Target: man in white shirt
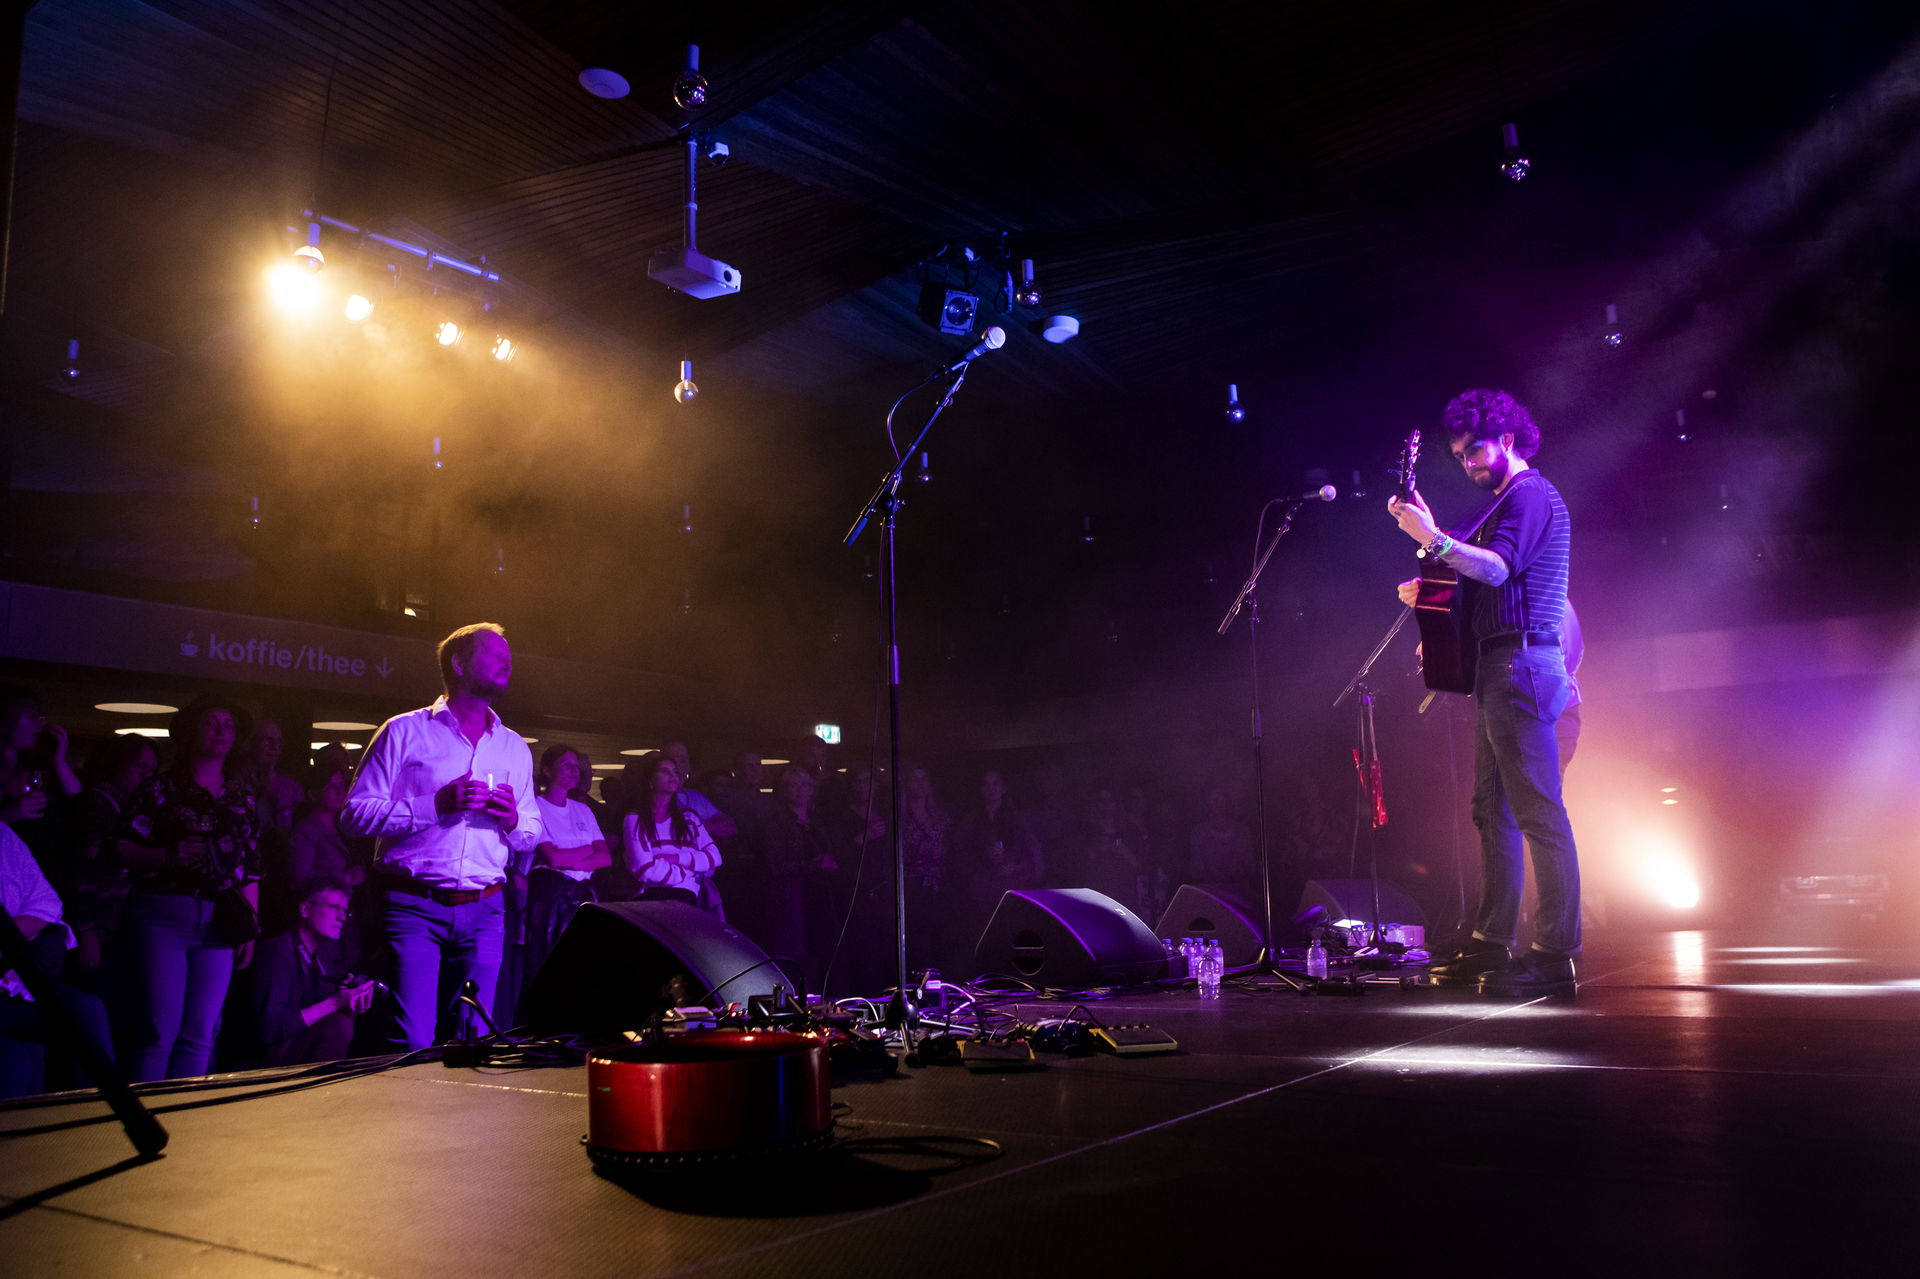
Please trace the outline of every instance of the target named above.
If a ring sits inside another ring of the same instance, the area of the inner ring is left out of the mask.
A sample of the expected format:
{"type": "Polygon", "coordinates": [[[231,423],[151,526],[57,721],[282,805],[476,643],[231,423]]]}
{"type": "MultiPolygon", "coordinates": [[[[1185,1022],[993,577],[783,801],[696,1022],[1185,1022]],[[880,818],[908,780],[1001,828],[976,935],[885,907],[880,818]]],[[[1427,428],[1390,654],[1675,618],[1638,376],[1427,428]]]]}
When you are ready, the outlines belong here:
{"type": "Polygon", "coordinates": [[[491,709],[511,681],[511,651],[500,626],[481,622],[452,632],[437,648],[445,692],[433,705],[388,719],[365,751],[340,822],[348,832],[376,839],[372,885],[380,890],[386,939],[394,954],[395,1046],[415,1051],[434,1043],[442,978],[452,990],[471,980],[482,1007],[491,1005],[502,955],[505,887],[511,842],[533,842],[540,830],[529,747],[491,709]]]}
{"type": "MultiPolygon", "coordinates": [[[[30,944],[49,979],[57,982],[63,953],[77,945],[72,930],[63,922],[61,901],[27,847],[6,824],[0,822],[0,907],[30,944]]],[[[44,1088],[46,1045],[52,1029],[44,1009],[36,1003],[21,975],[0,957],[0,1099],[40,1092],[44,1088]]],[[[62,985],[60,995],[70,1018],[79,1023],[104,1052],[109,1041],[104,1006],[90,993],[62,985]]]]}

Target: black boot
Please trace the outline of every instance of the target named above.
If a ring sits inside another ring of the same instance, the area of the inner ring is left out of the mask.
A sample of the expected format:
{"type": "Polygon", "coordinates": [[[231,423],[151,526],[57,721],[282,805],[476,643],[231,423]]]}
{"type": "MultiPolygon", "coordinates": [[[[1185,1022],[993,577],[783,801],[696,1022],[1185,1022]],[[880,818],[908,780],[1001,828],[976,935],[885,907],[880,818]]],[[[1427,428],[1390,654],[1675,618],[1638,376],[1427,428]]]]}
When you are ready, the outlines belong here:
{"type": "Polygon", "coordinates": [[[1438,987],[1477,987],[1483,975],[1509,965],[1511,958],[1508,948],[1501,944],[1469,937],[1452,954],[1430,966],[1428,972],[1429,984],[1438,987]]]}
{"type": "Polygon", "coordinates": [[[1500,998],[1534,998],[1544,996],[1572,999],[1576,989],[1574,960],[1572,956],[1555,955],[1535,950],[1499,969],[1487,972],[1480,980],[1480,994],[1500,998]]]}

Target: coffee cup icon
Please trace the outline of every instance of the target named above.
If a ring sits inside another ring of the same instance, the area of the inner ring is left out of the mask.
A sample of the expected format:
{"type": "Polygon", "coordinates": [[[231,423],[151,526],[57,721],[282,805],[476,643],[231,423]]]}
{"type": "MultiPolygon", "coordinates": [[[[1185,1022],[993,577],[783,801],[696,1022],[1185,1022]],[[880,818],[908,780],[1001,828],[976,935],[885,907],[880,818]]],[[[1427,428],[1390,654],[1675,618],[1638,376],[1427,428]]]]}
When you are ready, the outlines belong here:
{"type": "Polygon", "coordinates": [[[179,647],[181,654],[186,657],[194,657],[198,655],[201,647],[194,641],[194,632],[189,632],[179,647]]]}

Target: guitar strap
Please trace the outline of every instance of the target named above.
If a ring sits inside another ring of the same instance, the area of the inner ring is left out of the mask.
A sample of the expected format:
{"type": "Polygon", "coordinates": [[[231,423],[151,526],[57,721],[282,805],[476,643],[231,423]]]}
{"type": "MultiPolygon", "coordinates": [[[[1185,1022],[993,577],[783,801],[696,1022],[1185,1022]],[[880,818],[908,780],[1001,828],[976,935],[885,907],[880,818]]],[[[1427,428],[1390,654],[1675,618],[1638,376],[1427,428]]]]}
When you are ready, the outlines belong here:
{"type": "Polygon", "coordinates": [[[1470,541],[1517,488],[1539,472],[1530,468],[1503,491],[1476,517],[1468,524],[1462,525],[1458,531],[1449,530],[1449,536],[1461,541],[1470,541]]]}

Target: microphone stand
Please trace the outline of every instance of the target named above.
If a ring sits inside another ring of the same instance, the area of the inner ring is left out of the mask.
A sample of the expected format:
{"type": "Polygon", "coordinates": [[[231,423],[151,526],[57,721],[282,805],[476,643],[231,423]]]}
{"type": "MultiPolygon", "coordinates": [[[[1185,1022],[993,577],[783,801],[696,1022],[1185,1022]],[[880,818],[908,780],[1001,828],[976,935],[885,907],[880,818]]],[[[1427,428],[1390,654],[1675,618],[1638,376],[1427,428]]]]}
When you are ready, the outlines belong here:
{"type": "Polygon", "coordinates": [[[1263,968],[1297,991],[1308,989],[1302,982],[1278,967],[1275,941],[1270,848],[1266,813],[1261,691],[1258,654],[1259,611],[1256,592],[1259,579],[1280,541],[1290,532],[1296,514],[1307,499],[1293,499],[1264,549],[1258,553],[1252,571],[1215,630],[1224,637],[1244,606],[1248,617],[1250,688],[1251,692],[1250,725],[1255,779],[1256,825],[1261,867],[1261,882],[1264,911],[1263,968]]]}
{"type": "Polygon", "coordinates": [[[888,679],[890,827],[893,878],[896,985],[886,1013],[886,1027],[899,1030],[911,1059],[914,1049],[912,1034],[918,1016],[908,996],[904,829],[903,825],[904,789],[901,766],[900,703],[901,679],[895,543],[898,512],[905,503],[900,491],[910,460],[918,454],[939,415],[950,406],[963,384],[972,362],[967,360],[929,376],[921,386],[948,375],[953,379],[915,437],[860,510],[843,539],[843,545],[853,546],[876,516],[881,520],[881,572],[883,607],[886,619],[886,658],[888,679]]]}
{"type": "Polygon", "coordinates": [[[1382,932],[1381,885],[1378,862],[1379,827],[1385,824],[1383,790],[1379,782],[1380,766],[1374,722],[1375,690],[1366,681],[1374,667],[1414,613],[1413,608],[1403,608],[1393,624],[1364,660],[1333,704],[1336,709],[1352,697],[1356,697],[1360,715],[1360,745],[1356,753],[1356,764],[1362,784],[1366,787],[1370,822],[1368,841],[1372,916],[1369,946],[1377,956],[1386,955],[1388,946],[1382,932]]]}

